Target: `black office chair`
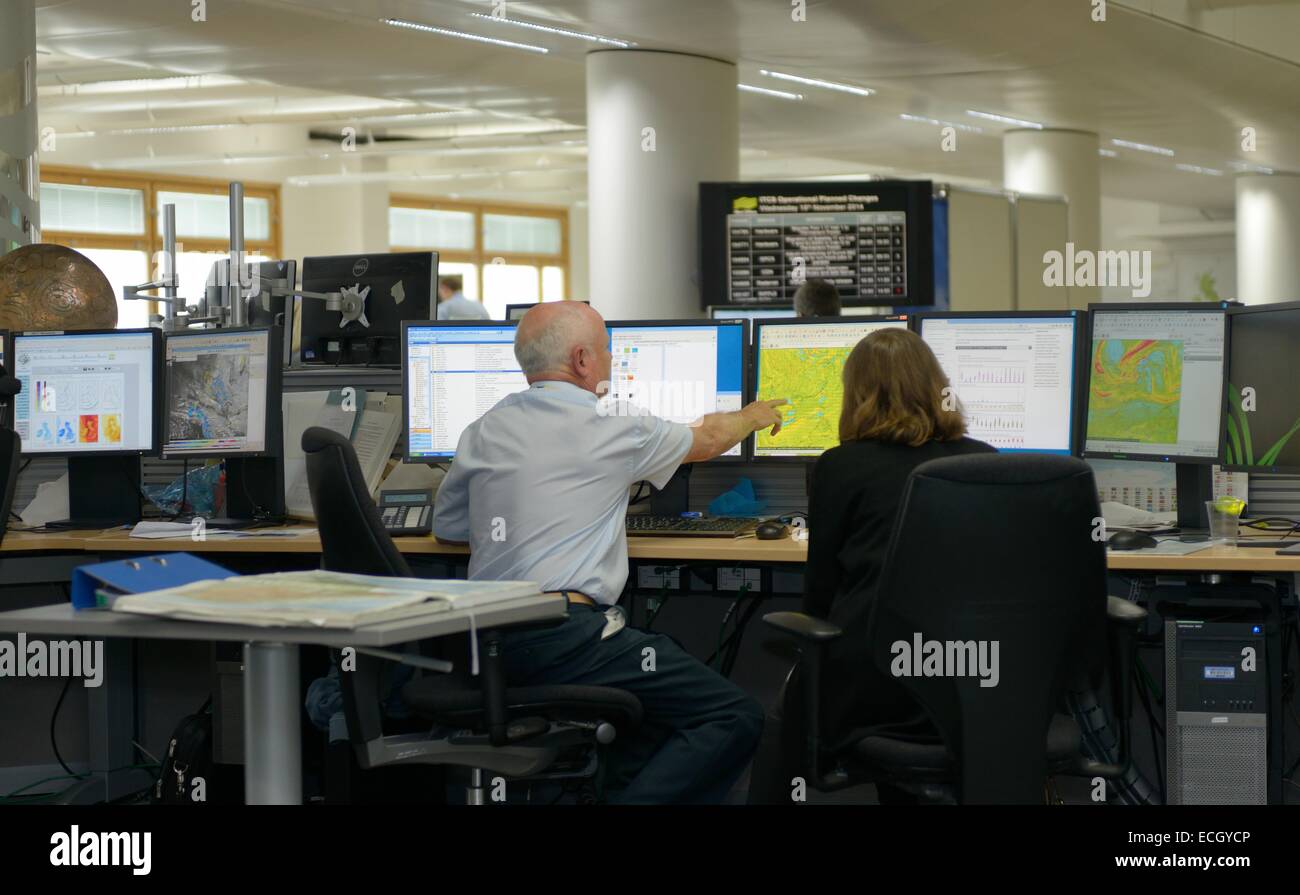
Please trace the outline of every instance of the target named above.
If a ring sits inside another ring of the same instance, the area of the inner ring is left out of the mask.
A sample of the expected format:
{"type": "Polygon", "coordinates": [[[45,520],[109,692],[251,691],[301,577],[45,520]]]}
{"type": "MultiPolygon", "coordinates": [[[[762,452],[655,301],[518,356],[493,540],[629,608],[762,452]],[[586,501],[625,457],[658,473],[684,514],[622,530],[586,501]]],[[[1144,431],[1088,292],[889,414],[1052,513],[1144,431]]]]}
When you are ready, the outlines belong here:
{"type": "Polygon", "coordinates": [[[870,655],[880,673],[890,676],[894,642],[912,643],[914,634],[939,642],[998,641],[1000,677],[995,687],[981,687],[977,676],[895,677],[901,687],[923,707],[942,737],[942,744],[917,743],[885,736],[867,736],[830,749],[820,721],[821,670],[827,646],[844,634],[836,625],[799,613],[772,613],[764,621],[802,641],[801,678],[808,722],[805,774],[810,786],[828,791],[868,782],[902,785],[925,801],[976,803],[1044,803],[1046,777],[1059,774],[1119,778],[1129,769],[1130,684],[1138,627],[1147,612],[1134,604],[1107,596],[1105,546],[1093,536],[1100,513],[1092,471],[1082,460],[1058,456],[985,454],[932,460],[916,468],[909,478],[866,631],[870,655]],[[1080,729],[1074,718],[1062,712],[1068,692],[1096,688],[1104,668],[1110,675],[1113,709],[1120,722],[1118,757],[1112,764],[1083,756],[1080,729]]]}
{"type": "MultiPolygon", "coordinates": [[[[477,681],[469,675],[464,638],[446,638],[435,643],[454,664],[452,673],[415,678],[401,689],[406,704],[435,725],[434,731],[384,735],[384,720],[379,698],[386,661],[358,650],[355,670],[340,676],[348,735],[362,769],[399,764],[458,765],[472,770],[469,802],[482,803],[482,771],[513,778],[588,778],[597,771],[597,746],[611,743],[618,734],[633,730],[641,723],[642,707],[634,695],[614,688],[573,685],[506,687],[499,630],[479,631],[481,673],[477,681]]],[[[322,565],[327,570],[359,574],[411,577],[410,569],[381,522],[349,440],[325,428],[312,427],[303,436],[308,483],[322,546],[322,565]]],[[[410,664],[421,665],[421,657],[407,657],[410,664]]]]}
{"type": "Polygon", "coordinates": [[[0,425],[0,543],[2,543],[10,518],[20,464],[20,438],[15,432],[0,425]]]}

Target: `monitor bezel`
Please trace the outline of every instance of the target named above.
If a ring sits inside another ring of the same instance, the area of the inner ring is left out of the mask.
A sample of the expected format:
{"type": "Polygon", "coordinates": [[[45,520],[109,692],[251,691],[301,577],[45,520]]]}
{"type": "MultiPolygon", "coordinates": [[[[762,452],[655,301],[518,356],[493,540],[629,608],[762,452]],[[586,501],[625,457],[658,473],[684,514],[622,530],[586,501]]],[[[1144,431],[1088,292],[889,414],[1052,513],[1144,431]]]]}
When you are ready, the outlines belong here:
{"type": "MultiPolygon", "coordinates": [[[[165,372],[163,368],[162,331],[152,327],[138,328],[104,328],[65,330],[33,330],[13,331],[10,336],[10,346],[16,358],[16,338],[37,337],[139,334],[150,334],[153,365],[153,381],[151,390],[153,423],[151,437],[151,446],[147,449],[131,449],[96,451],[72,451],[66,450],[34,451],[20,450],[24,457],[61,457],[69,459],[105,457],[158,457],[162,439],[162,404],[160,383],[165,372]]],[[[12,413],[16,423],[16,408],[12,413]]]]}
{"type": "Polygon", "coordinates": [[[409,429],[410,372],[409,351],[409,328],[416,327],[460,328],[484,328],[499,327],[513,329],[517,328],[517,321],[488,320],[412,320],[402,321],[401,336],[401,346],[402,426],[401,433],[402,451],[401,460],[406,464],[440,465],[454,461],[455,450],[445,455],[412,457],[410,448],[409,429]]]}
{"type": "MultiPolygon", "coordinates": [[[[750,388],[750,368],[752,349],[752,334],[749,321],[744,318],[710,319],[678,319],[642,320],[621,320],[605,322],[607,335],[612,327],[664,327],[695,328],[717,326],[741,326],[741,407],[746,406],[752,399],[752,392],[750,388]]],[[[741,451],[738,456],[720,456],[701,462],[711,464],[732,464],[749,462],[750,456],[749,444],[753,439],[748,436],[740,441],[741,451]]]]}
{"type": "Polygon", "coordinates": [[[491,321],[498,322],[517,323],[519,319],[511,319],[510,314],[512,309],[517,308],[521,308],[530,309],[542,303],[541,301],[532,303],[508,303],[505,307],[505,312],[506,316],[504,321],[491,321]]]}
{"type": "Polygon", "coordinates": [[[1226,425],[1223,415],[1226,404],[1226,382],[1231,360],[1231,323],[1229,314],[1234,302],[1106,302],[1089,304],[1084,359],[1082,363],[1084,379],[1083,428],[1080,434],[1080,456],[1086,459],[1103,459],[1136,462],[1151,462],[1196,465],[1219,465],[1223,456],[1226,425]],[[1087,450],[1087,421],[1090,398],[1090,369],[1096,313],[1113,311],[1128,312],[1171,311],[1181,310],[1199,312],[1216,311],[1222,313],[1224,320],[1224,345],[1223,372],[1218,403],[1221,414],[1216,455],[1212,458],[1173,454],[1138,454],[1087,450]]]}
{"type": "MultiPolygon", "coordinates": [[[[722,312],[739,312],[743,313],[770,310],[789,311],[792,315],[796,314],[793,304],[778,303],[768,305],[760,303],[751,303],[731,305],[712,305],[708,306],[709,319],[753,319],[751,318],[730,318],[722,312]],[[719,315],[715,317],[715,313],[719,315]]],[[[769,318],[773,319],[792,319],[790,318],[769,318]]]]}
{"type": "MultiPolygon", "coordinates": [[[[1071,372],[1071,427],[1069,456],[1081,456],[1083,442],[1083,430],[1087,420],[1083,410],[1084,401],[1083,390],[1087,388],[1088,363],[1086,357],[1089,344],[1086,340],[1088,329],[1088,312],[1080,309],[1056,309],[1039,311],[1022,309],[1000,311],[990,310],[968,311],[922,311],[913,315],[914,324],[913,331],[923,339],[923,328],[925,319],[986,319],[997,318],[1026,319],[1047,318],[1074,319],[1074,362],[1071,372]]],[[[1061,456],[1058,452],[1026,449],[1009,453],[1013,455],[1030,454],[1061,456]]]]}
{"type": "MultiPolygon", "coordinates": [[[[761,329],[768,326],[853,325],[887,322],[904,322],[908,331],[915,331],[914,314],[890,314],[886,315],[874,315],[823,317],[768,318],[753,321],[753,331],[751,347],[751,373],[749,391],[752,400],[758,400],[759,388],[759,366],[761,329]]],[[[760,455],[757,451],[757,433],[746,438],[751,462],[763,464],[771,463],[786,464],[792,463],[806,465],[814,463],[825,453],[777,456],[760,455]]]]}
{"type": "Polygon", "coordinates": [[[267,393],[266,448],[261,451],[204,450],[200,451],[167,451],[167,428],[164,423],[159,455],[164,460],[193,459],[279,457],[284,456],[283,435],[283,373],[281,353],[283,338],[281,327],[275,325],[267,327],[234,327],[180,331],[163,334],[163,414],[169,410],[171,401],[170,382],[167,372],[167,344],[174,338],[195,338],[215,335],[264,332],[268,340],[267,359],[267,393]]]}
{"type": "MultiPolygon", "coordinates": [[[[1300,301],[1237,306],[1228,308],[1229,322],[1227,341],[1230,350],[1236,317],[1251,314],[1273,312],[1300,312],[1300,301]]],[[[1220,466],[1224,471],[1266,474],[1300,474],[1300,463],[1293,465],[1273,465],[1269,466],[1233,464],[1221,462],[1220,466]]],[[[1224,396],[1220,457],[1222,460],[1227,457],[1228,393],[1227,386],[1231,378],[1231,352],[1225,361],[1224,396]]]]}

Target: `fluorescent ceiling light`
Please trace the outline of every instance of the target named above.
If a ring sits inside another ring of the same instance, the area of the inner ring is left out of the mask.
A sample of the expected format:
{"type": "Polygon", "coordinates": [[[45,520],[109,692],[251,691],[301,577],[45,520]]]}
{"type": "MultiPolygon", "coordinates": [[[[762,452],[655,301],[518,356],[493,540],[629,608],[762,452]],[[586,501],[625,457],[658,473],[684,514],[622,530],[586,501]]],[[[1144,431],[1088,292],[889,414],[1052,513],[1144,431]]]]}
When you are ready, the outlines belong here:
{"type": "Polygon", "coordinates": [[[115,136],[158,135],[223,130],[247,126],[242,124],[230,123],[223,124],[205,124],[149,127],[111,130],[104,132],[108,135],[115,136]]]}
{"type": "Polygon", "coordinates": [[[1114,150],[1103,148],[1099,148],[1098,152],[1100,156],[1110,158],[1118,157],[1118,153],[1114,150]]]}
{"type": "Polygon", "coordinates": [[[1195,173],[1213,176],[1222,176],[1224,172],[1221,170],[1194,165],[1180,163],[1175,165],[1176,169],[1191,173],[1195,173]]]}
{"type": "Polygon", "coordinates": [[[38,89],[38,95],[45,96],[128,93],[186,89],[196,89],[244,85],[252,83],[242,78],[219,74],[202,74],[189,76],[174,76],[121,80],[110,80],[69,84],[42,85],[38,89]]]}
{"type": "Polygon", "coordinates": [[[1033,129],[1043,129],[1043,124],[1027,120],[976,110],[967,110],[966,113],[970,116],[1005,124],[1033,129]]]}
{"type": "Polygon", "coordinates": [[[983,128],[926,117],[913,115],[905,113],[900,113],[899,117],[903,120],[943,127],[952,127],[961,131],[972,132],[981,134],[985,132],[983,128]]]}
{"type": "Polygon", "coordinates": [[[541,54],[550,53],[547,48],[538,46],[493,38],[447,29],[422,24],[399,19],[384,18],[380,21],[390,26],[464,39],[506,47],[520,49],[541,54]]]}
{"type": "Polygon", "coordinates": [[[1175,153],[1172,149],[1146,144],[1118,139],[1112,139],[1110,142],[1114,145],[1145,152],[1169,157],[1173,157],[1175,153]]]}
{"type": "Polygon", "coordinates": [[[802,100],[804,97],[800,94],[786,92],[750,85],[742,84],[738,84],[738,89],[742,91],[755,93],[790,100],[802,100]]]}
{"type": "Polygon", "coordinates": [[[1237,161],[1229,163],[1233,169],[1239,173],[1248,173],[1271,174],[1275,173],[1274,169],[1256,164],[1237,161]]]}
{"type": "Polygon", "coordinates": [[[623,48],[628,48],[635,45],[630,42],[588,33],[579,32],[481,13],[468,13],[473,17],[494,22],[511,25],[557,35],[623,48]]]}
{"type": "Polygon", "coordinates": [[[760,74],[777,79],[789,81],[809,86],[813,86],[843,92],[865,97],[873,95],[876,91],[866,88],[818,79],[799,76],[767,70],[760,70],[760,74]]]}

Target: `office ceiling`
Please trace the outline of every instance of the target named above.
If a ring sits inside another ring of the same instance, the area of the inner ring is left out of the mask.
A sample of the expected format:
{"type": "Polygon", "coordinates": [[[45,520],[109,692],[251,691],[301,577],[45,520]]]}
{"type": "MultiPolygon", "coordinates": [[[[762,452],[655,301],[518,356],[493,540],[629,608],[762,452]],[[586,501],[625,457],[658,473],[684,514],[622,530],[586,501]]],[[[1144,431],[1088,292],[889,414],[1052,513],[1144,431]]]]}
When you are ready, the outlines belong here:
{"type": "MultiPolygon", "coordinates": [[[[927,175],[958,183],[1001,186],[1001,135],[1007,125],[968,115],[975,109],[1058,127],[1096,130],[1114,156],[1102,159],[1104,194],[1201,207],[1211,217],[1232,207],[1234,163],[1300,171],[1300,52],[1291,45],[1300,28],[1300,0],[1110,0],[1104,23],[1091,20],[1092,2],[1073,0],[807,0],[805,21],[793,21],[787,0],[512,0],[504,6],[509,18],[628,41],[642,48],[684,51],[735,60],[741,83],[800,93],[802,101],[748,93],[742,96],[742,171],[745,176],[927,175]],[[866,97],[774,80],[760,68],[867,87],[877,92],[866,97]],[[955,153],[941,150],[939,125],[902,116],[962,124],[955,153]],[[1172,157],[1111,145],[1112,138],[1174,150],[1172,157]],[[1255,128],[1256,151],[1242,151],[1244,127],[1255,128]]],[[[46,161],[212,175],[214,166],[317,182],[363,178],[389,180],[391,188],[572,203],[585,197],[585,55],[594,43],[491,21],[495,0],[211,0],[205,21],[192,21],[191,4],[164,0],[37,0],[42,122],[60,137],[46,161]],[[384,25],[384,17],[547,47],[546,55],[384,25]],[[342,155],[338,139],[308,139],[309,132],[337,135],[347,126],[363,135],[356,154],[342,155]],[[407,138],[366,144],[365,135],[407,138]]]]}

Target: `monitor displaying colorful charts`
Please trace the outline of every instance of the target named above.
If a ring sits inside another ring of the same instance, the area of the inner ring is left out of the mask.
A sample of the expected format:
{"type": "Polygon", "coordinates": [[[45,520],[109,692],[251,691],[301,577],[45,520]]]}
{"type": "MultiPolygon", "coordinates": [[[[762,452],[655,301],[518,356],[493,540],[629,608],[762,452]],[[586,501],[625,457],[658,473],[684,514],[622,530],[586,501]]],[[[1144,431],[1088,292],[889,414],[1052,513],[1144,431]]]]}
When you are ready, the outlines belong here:
{"type": "Polygon", "coordinates": [[[755,322],[756,370],[756,399],[761,400],[783,398],[789,401],[781,431],[775,437],[767,429],[756,434],[752,455],[755,460],[814,457],[839,444],[839,422],[843,396],[842,371],[849,354],[859,341],[876,330],[892,327],[908,328],[907,316],[867,318],[798,318],[790,320],[760,320],[755,322]]]}

